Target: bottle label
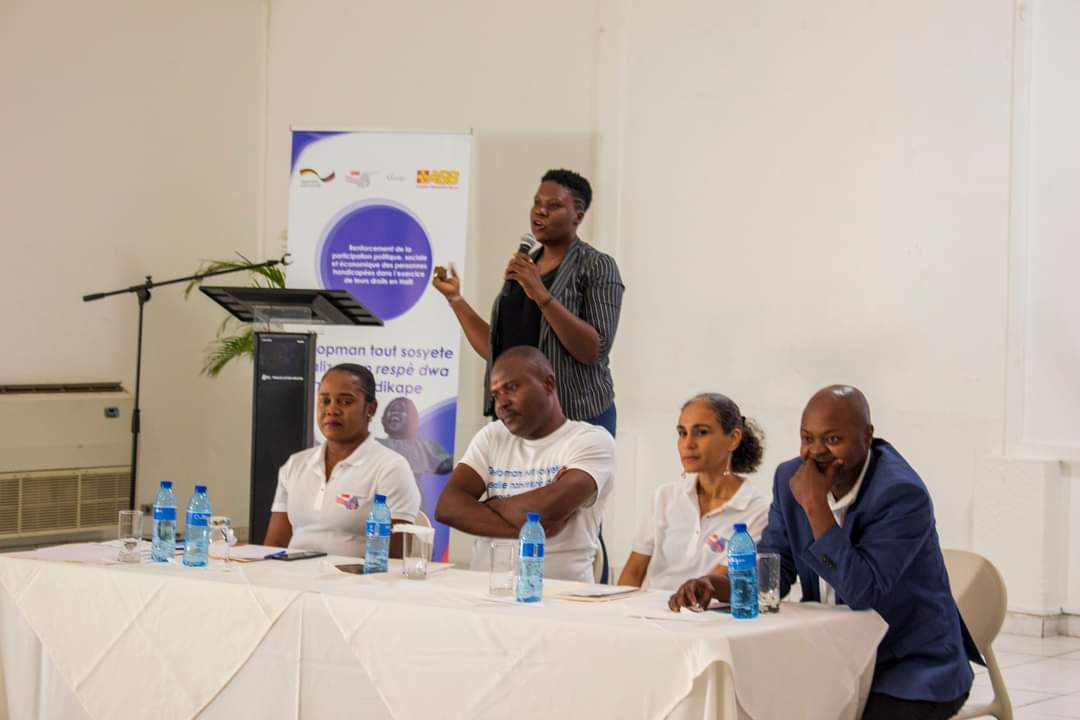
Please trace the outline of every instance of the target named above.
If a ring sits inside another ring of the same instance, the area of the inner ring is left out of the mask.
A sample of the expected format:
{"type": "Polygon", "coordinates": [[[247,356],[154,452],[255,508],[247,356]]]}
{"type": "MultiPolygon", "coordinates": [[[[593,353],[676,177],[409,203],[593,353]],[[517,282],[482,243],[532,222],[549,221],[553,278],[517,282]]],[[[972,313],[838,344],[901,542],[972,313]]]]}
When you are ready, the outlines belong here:
{"type": "Polygon", "coordinates": [[[520,555],[523,558],[544,558],[544,543],[539,543],[521,542],[520,555]]]}
{"type": "Polygon", "coordinates": [[[208,526],[210,514],[208,513],[193,512],[189,511],[187,514],[187,526],[204,527],[208,526]]]}
{"type": "Polygon", "coordinates": [[[366,537],[374,537],[378,536],[383,537],[389,537],[391,533],[391,528],[390,524],[377,523],[377,522],[368,520],[366,524],[366,537]]]}
{"type": "Polygon", "coordinates": [[[157,520],[176,521],[176,507],[160,507],[155,505],[153,508],[153,519],[157,520]]]}
{"type": "Polygon", "coordinates": [[[756,570],[757,563],[756,560],[756,553],[730,553],[728,557],[728,566],[729,572],[734,571],[739,571],[756,570]]]}

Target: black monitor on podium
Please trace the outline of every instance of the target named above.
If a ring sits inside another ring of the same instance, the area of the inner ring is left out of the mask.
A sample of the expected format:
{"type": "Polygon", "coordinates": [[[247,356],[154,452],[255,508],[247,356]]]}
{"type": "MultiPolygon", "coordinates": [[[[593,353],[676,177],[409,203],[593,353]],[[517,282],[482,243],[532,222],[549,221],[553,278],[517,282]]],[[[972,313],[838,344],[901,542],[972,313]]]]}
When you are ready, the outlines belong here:
{"type": "Polygon", "coordinates": [[[251,480],[248,543],[262,544],[269,522],[270,510],[276,490],[278,469],[294,453],[313,446],[316,344],[315,333],[277,332],[270,328],[287,324],[318,324],[382,326],[384,322],[346,291],[244,287],[204,287],[199,289],[241,321],[265,324],[266,329],[255,332],[251,462],[251,480]]]}

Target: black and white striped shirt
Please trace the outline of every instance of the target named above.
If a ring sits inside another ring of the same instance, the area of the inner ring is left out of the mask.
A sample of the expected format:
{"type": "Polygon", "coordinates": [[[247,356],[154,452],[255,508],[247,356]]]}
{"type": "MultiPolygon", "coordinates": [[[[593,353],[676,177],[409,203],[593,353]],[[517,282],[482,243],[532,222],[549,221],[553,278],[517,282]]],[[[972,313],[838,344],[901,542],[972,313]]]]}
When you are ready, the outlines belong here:
{"type": "MultiPolygon", "coordinates": [[[[564,307],[596,329],[600,339],[600,350],[597,360],[591,364],[584,364],[576,360],[562,344],[543,316],[540,320],[539,348],[552,364],[555,374],[558,396],[564,413],[569,419],[584,421],[594,418],[609,409],[614,400],[613,382],[609,366],[609,355],[618,325],[624,287],[615,259],[576,238],[559,266],[550,292],[564,307]]],[[[494,357],[488,357],[484,382],[484,414],[494,416],[494,406],[490,391],[490,376],[494,357]]],[[[491,315],[491,356],[495,353],[496,331],[499,325],[500,297],[495,298],[491,315]]]]}

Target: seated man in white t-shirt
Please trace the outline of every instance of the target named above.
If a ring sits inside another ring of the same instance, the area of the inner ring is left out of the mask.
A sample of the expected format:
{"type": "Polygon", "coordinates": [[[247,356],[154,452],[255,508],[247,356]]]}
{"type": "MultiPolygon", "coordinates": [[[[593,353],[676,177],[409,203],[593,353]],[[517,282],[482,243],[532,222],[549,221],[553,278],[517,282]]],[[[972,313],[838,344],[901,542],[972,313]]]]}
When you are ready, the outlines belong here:
{"type": "MultiPolygon", "coordinates": [[[[614,469],[614,438],[601,427],[565,418],[557,395],[553,369],[545,356],[534,347],[518,346],[503,352],[492,367],[491,389],[499,422],[490,423],[476,435],[452,473],[438,501],[435,519],[459,530],[486,538],[517,538],[528,512],[539,512],[546,535],[544,577],[593,583],[592,569],[603,511],[612,488],[614,469]]],[[[490,559],[485,551],[476,551],[471,569],[485,570],[490,559]]]]}
{"type": "MultiPolygon", "coordinates": [[[[377,408],[374,377],[368,368],[353,364],[340,364],[325,373],[319,385],[317,399],[317,422],[326,442],[312,448],[293,454],[280,469],[278,485],[264,542],[268,546],[321,551],[330,554],[361,558],[364,554],[366,519],[376,494],[384,495],[394,524],[414,522],[420,503],[420,494],[407,460],[371,437],[369,426],[377,408]]],[[[390,556],[401,557],[402,535],[395,533],[391,535],[390,556]]]]}

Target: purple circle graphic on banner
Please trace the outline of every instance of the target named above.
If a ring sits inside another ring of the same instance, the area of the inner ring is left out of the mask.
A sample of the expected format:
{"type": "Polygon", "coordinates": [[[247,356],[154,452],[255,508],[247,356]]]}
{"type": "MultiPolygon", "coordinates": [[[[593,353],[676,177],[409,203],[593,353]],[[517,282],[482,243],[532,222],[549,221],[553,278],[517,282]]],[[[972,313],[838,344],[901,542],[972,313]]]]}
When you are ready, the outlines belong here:
{"type": "Polygon", "coordinates": [[[319,265],[323,287],[347,291],[384,321],[398,317],[413,307],[425,291],[431,272],[431,248],[427,234],[417,218],[404,208],[382,201],[350,207],[333,220],[321,246],[319,265]]]}

